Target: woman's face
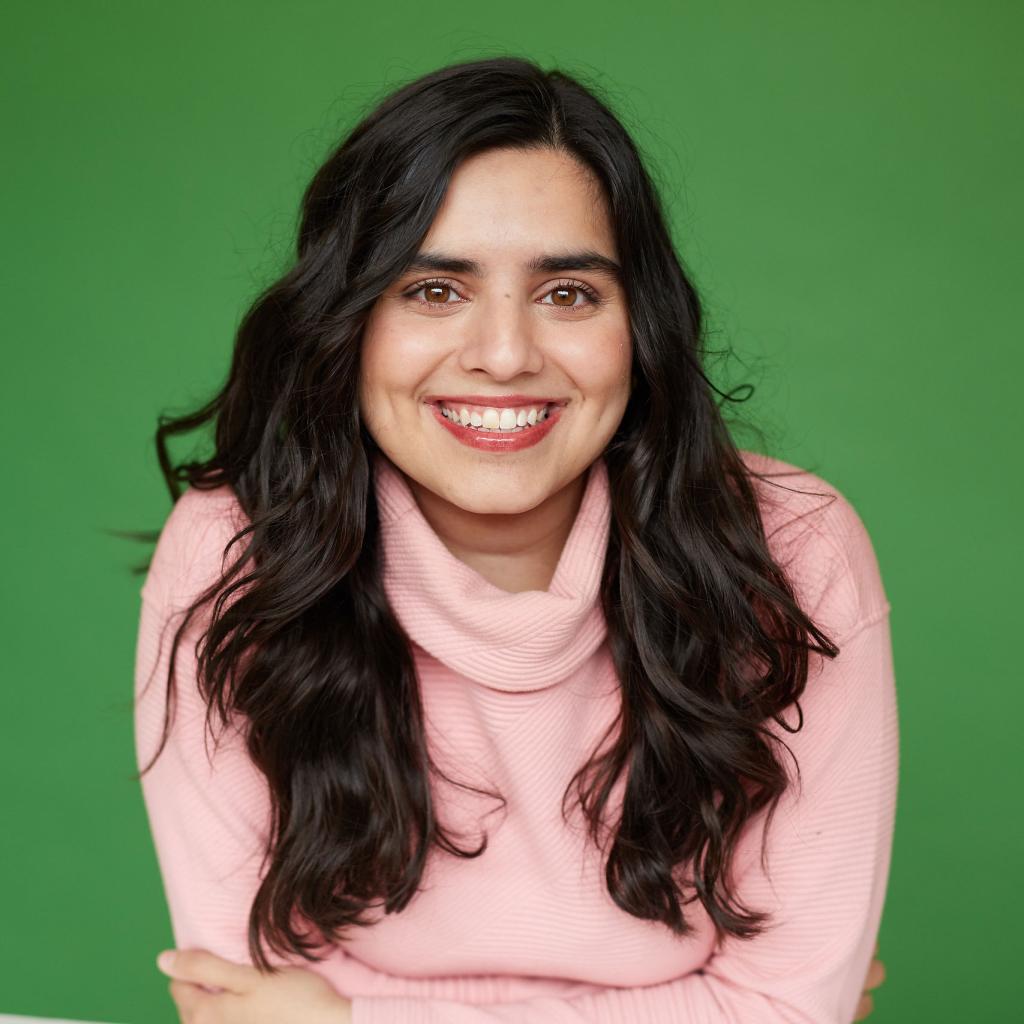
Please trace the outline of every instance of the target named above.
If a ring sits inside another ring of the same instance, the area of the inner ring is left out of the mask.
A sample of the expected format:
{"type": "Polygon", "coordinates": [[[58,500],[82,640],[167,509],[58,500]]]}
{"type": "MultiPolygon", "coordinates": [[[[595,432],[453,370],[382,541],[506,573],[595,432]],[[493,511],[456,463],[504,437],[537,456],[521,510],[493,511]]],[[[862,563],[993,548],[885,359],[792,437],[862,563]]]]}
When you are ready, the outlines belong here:
{"type": "Polygon", "coordinates": [[[380,296],[371,311],[362,342],[360,386],[361,415],[368,430],[388,458],[415,483],[464,510],[477,513],[519,513],[534,508],[578,478],[601,453],[621,421],[629,395],[632,356],[625,294],[615,272],[619,260],[603,196],[592,174],[568,156],[549,149],[519,151],[502,149],[484,152],[466,160],[454,173],[443,203],[420,248],[419,259],[380,296]]]}

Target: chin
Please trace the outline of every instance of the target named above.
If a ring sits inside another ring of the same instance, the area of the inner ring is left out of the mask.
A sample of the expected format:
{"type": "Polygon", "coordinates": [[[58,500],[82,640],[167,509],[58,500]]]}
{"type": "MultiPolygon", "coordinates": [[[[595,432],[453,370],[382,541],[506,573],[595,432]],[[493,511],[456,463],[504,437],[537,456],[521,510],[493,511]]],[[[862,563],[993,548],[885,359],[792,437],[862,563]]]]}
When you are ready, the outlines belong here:
{"type": "Polygon", "coordinates": [[[478,490],[467,493],[461,488],[454,488],[445,494],[448,501],[467,512],[478,514],[514,515],[527,512],[541,504],[545,496],[541,495],[534,497],[523,493],[522,489],[511,487],[496,494],[493,490],[482,496],[478,490]]]}

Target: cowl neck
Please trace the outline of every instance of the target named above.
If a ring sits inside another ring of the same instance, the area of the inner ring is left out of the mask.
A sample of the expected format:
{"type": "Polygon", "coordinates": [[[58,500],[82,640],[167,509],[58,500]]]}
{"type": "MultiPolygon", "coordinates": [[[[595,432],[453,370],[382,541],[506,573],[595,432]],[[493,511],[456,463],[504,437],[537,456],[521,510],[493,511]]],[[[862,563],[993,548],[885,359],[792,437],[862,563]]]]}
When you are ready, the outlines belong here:
{"type": "Polygon", "coordinates": [[[589,467],[583,497],[548,590],[513,593],[499,588],[451,553],[424,517],[403,474],[384,455],[374,455],[374,480],[381,526],[384,588],[393,611],[411,640],[455,672],[490,688],[513,692],[547,689],[570,676],[599,646],[606,636],[606,623],[600,601],[600,586],[609,532],[610,506],[606,465],[600,457],[589,467]]]}

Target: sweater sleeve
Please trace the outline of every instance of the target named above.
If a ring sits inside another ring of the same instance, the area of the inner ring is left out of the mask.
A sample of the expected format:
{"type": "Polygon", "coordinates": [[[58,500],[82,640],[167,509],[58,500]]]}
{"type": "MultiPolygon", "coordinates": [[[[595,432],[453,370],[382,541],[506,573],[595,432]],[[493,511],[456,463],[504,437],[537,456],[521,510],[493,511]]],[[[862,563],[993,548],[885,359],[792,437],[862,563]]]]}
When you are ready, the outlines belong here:
{"type": "MultiPolygon", "coordinates": [[[[197,687],[195,645],[202,628],[193,620],[177,649],[174,717],[167,741],[151,768],[142,775],[141,787],[169,913],[176,949],[202,948],[236,963],[252,964],[248,946],[248,914],[263,875],[262,859],[270,824],[270,799],[266,779],[250,759],[241,733],[231,728],[220,736],[220,723],[214,717],[211,730],[206,730],[206,705],[197,687]]],[[[179,498],[161,532],[142,591],[135,664],[135,747],[140,770],[154,758],[163,730],[170,648],[180,611],[216,578],[224,546],[235,531],[228,518],[232,503],[210,493],[189,491],[179,498]]],[[[277,965],[291,964],[320,972],[339,992],[373,984],[372,972],[336,948],[328,960],[313,965],[299,957],[282,958],[267,948],[268,958],[277,965]]]]}
{"type": "MultiPolygon", "coordinates": [[[[215,718],[206,731],[206,706],[197,688],[195,645],[202,630],[194,619],[177,647],[174,712],[167,741],[152,767],[141,776],[141,787],[177,948],[203,948],[234,962],[250,963],[247,938],[247,912],[259,883],[260,858],[269,822],[269,803],[264,780],[247,755],[240,735],[227,731],[215,748],[213,728],[221,729],[215,718]]],[[[226,506],[209,495],[188,491],[177,501],[160,535],[142,591],[135,664],[135,746],[140,769],[155,756],[163,731],[170,650],[181,612],[213,578],[215,565],[209,555],[210,541],[231,536],[217,521],[226,506]]]]}
{"type": "MultiPolygon", "coordinates": [[[[168,740],[153,766],[142,776],[141,787],[177,948],[204,948],[234,962],[250,963],[246,934],[247,911],[258,886],[259,855],[268,818],[260,783],[235,737],[225,737],[214,754],[210,734],[204,735],[206,711],[193,691],[195,687],[194,658],[188,657],[188,645],[196,639],[187,633],[177,652],[175,719],[168,740]]],[[[136,650],[136,679],[141,684],[153,674],[149,687],[136,703],[135,720],[136,749],[140,768],[155,755],[162,732],[166,675],[173,627],[165,607],[143,597],[136,650]]]]}
{"type": "MultiPolygon", "coordinates": [[[[841,652],[832,660],[812,654],[810,676],[800,704],[804,717],[803,729],[791,734],[773,727],[797,758],[801,776],[784,792],[768,832],[765,867],[760,862],[760,840],[765,811],[750,823],[738,852],[735,892],[748,908],[771,911],[770,927],[754,939],[738,940],[731,937],[696,971],[654,986],[614,988],[567,998],[541,997],[516,1002],[468,1005],[453,1000],[357,996],[353,1001],[353,1024],[615,1024],[622,1021],[712,1024],[848,1024],[853,1020],[878,933],[886,891],[895,818],[898,769],[898,721],[889,617],[890,608],[867,535],[852,508],[842,499],[835,513],[840,517],[840,541],[827,535],[805,577],[815,581],[819,625],[828,622],[841,652]],[[836,572],[824,567],[833,555],[836,572]]],[[[799,723],[792,705],[782,716],[791,727],[799,723]]],[[[779,754],[795,777],[785,747],[779,754]]]]}

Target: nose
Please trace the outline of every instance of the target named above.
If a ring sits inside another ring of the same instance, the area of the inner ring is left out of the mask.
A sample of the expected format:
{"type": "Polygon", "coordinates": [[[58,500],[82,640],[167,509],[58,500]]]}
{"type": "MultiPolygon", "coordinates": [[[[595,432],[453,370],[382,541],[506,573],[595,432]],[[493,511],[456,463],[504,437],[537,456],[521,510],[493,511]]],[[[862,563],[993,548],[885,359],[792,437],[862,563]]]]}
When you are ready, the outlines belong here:
{"type": "Polygon", "coordinates": [[[527,301],[516,299],[512,292],[502,290],[492,301],[478,301],[475,316],[464,320],[465,333],[459,352],[459,367],[468,372],[483,371],[496,380],[510,380],[523,374],[537,373],[543,368],[544,359],[537,335],[538,326],[527,301]]]}

